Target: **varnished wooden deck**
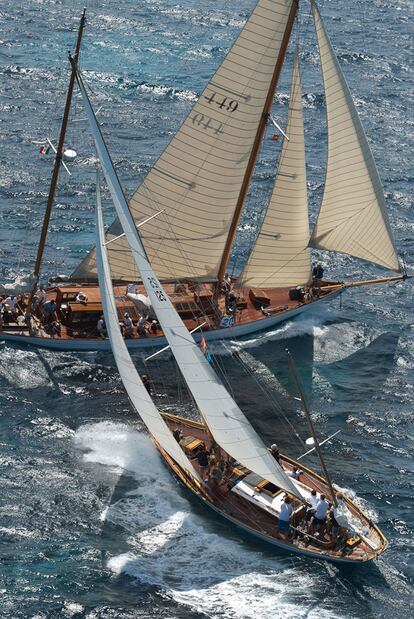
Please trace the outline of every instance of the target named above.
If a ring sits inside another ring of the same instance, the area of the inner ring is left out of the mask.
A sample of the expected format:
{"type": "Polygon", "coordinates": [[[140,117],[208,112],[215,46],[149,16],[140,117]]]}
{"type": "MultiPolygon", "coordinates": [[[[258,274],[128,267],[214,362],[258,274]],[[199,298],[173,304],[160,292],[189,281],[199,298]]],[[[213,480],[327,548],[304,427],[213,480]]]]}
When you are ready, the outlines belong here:
{"type": "MultiPolygon", "coordinates": [[[[333,560],[360,563],[368,561],[379,555],[387,546],[386,540],[378,528],[350,499],[346,498],[347,507],[353,516],[359,519],[368,533],[365,537],[361,537],[361,542],[351,550],[344,550],[343,544],[337,544],[327,535],[318,539],[305,534],[302,530],[303,526],[303,518],[298,518],[294,525],[294,529],[298,534],[290,541],[278,538],[276,531],[277,516],[271,514],[252,503],[243,497],[229,490],[225,484],[218,487],[212,486],[207,482],[205,492],[196,487],[190,488],[219,513],[267,541],[302,554],[312,555],[333,560]],[[379,548],[378,552],[372,549],[379,548]]],[[[281,455],[281,463],[286,472],[298,467],[303,471],[299,480],[310,490],[314,489],[319,493],[324,493],[329,499],[329,490],[325,481],[314,472],[300,465],[288,457],[281,455]]],[[[187,437],[192,436],[203,441],[208,449],[212,446],[204,426],[199,423],[164,413],[164,418],[173,430],[177,428],[187,437]]],[[[177,474],[177,467],[164,451],[160,449],[167,461],[177,474]]],[[[179,470],[178,475],[187,487],[185,475],[179,470]]],[[[200,474],[201,473],[196,458],[191,461],[200,474]]],[[[224,461],[229,456],[220,450],[224,461]]]]}
{"type": "MultiPolygon", "coordinates": [[[[195,307],[194,299],[192,294],[185,295],[174,292],[174,284],[166,284],[165,289],[173,303],[181,307],[180,313],[187,328],[191,331],[204,322],[203,331],[214,331],[220,329],[220,320],[226,312],[224,295],[220,295],[217,301],[217,311],[213,310],[213,306],[198,310],[198,315],[191,309],[195,307]]],[[[304,303],[293,301],[289,298],[289,288],[276,289],[266,288],[262,290],[270,298],[270,306],[264,310],[269,311],[271,316],[281,316],[306,305],[312,305],[317,299],[304,303]]],[[[95,285],[83,284],[81,285],[60,286],[60,290],[75,292],[84,291],[88,298],[87,304],[71,303],[71,310],[81,312],[94,311],[101,314],[102,310],[99,287],[95,285]]],[[[257,323],[257,330],[261,329],[260,323],[267,319],[268,315],[255,307],[249,297],[249,288],[243,288],[236,292],[246,300],[246,307],[236,312],[233,326],[237,326],[252,323],[257,323]]],[[[38,335],[39,339],[52,337],[59,340],[68,341],[78,340],[89,341],[95,341],[100,339],[96,331],[96,324],[91,324],[83,330],[69,328],[61,320],[61,334],[52,336],[40,329],[38,335]]],[[[126,295],[127,291],[126,286],[115,286],[114,291],[119,317],[122,321],[123,315],[127,310],[136,324],[139,318],[139,313],[132,301],[126,295]]],[[[26,325],[9,324],[3,326],[1,333],[13,335],[28,336],[29,331],[26,325]]],[[[161,328],[155,334],[148,328],[146,338],[156,344],[156,340],[165,337],[161,328]]],[[[58,287],[47,289],[47,300],[56,299],[58,287]]],[[[334,296],[336,289],[320,293],[322,297],[334,296]]],[[[138,286],[137,293],[147,295],[143,286],[138,286]]],[[[143,339],[134,328],[133,339],[143,339]]],[[[204,289],[211,288],[212,284],[204,284],[204,289]]]]}

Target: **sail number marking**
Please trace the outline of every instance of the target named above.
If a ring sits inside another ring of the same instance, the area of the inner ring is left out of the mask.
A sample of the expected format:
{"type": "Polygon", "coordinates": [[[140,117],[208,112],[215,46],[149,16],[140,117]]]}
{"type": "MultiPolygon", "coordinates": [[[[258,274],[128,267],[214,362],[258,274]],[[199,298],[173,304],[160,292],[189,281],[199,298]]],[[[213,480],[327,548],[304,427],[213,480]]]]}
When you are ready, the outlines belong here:
{"type": "Polygon", "coordinates": [[[238,107],[238,102],[235,100],[230,100],[226,97],[220,101],[221,97],[216,100],[217,92],[213,92],[210,96],[204,96],[204,98],[209,104],[213,104],[213,103],[217,105],[219,109],[224,109],[232,113],[236,111],[238,107]]]}
{"type": "Polygon", "coordinates": [[[158,299],[158,300],[162,302],[167,301],[167,299],[163,291],[160,287],[160,285],[156,278],[152,277],[148,277],[148,281],[151,287],[156,295],[158,299]]]}
{"type": "Polygon", "coordinates": [[[215,121],[214,122],[212,118],[208,117],[201,113],[196,113],[192,118],[192,123],[200,127],[200,126],[207,130],[212,130],[217,135],[223,133],[222,126],[223,128],[223,123],[215,121]]]}

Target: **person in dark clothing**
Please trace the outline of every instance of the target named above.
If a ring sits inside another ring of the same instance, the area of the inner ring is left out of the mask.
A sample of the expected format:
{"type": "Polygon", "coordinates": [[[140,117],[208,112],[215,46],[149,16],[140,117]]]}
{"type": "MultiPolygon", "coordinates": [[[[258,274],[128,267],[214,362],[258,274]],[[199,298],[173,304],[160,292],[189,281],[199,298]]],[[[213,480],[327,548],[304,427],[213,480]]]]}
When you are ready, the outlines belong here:
{"type": "Polygon", "coordinates": [[[152,392],[152,389],[148,375],[144,374],[141,378],[144,385],[149,395],[151,396],[152,392]]]}
{"type": "Polygon", "coordinates": [[[317,280],[322,280],[323,278],[324,273],[324,269],[321,262],[319,262],[313,267],[312,274],[314,282],[317,280]]]}
{"type": "Polygon", "coordinates": [[[274,459],[279,463],[280,459],[280,455],[279,450],[276,444],[272,444],[269,450],[274,459]]]}
{"type": "Polygon", "coordinates": [[[197,452],[196,456],[200,469],[200,471],[203,478],[204,474],[208,468],[209,464],[209,452],[204,446],[197,452]]]}
{"type": "Polygon", "coordinates": [[[182,440],[183,436],[182,432],[177,428],[173,431],[173,435],[176,440],[178,443],[182,440]]]}

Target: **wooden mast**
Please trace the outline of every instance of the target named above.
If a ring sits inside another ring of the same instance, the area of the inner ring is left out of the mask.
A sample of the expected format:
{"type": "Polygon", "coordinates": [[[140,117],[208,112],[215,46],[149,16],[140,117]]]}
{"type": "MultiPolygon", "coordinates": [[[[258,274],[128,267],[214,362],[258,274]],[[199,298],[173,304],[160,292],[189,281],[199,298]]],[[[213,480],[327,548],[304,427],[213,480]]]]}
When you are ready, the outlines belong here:
{"type": "MultiPolygon", "coordinates": [[[[40,271],[46,240],[50,219],[51,213],[56,191],[60,167],[62,160],[64,143],[69,116],[75,80],[76,69],[72,67],[71,74],[66,99],[64,111],[54,164],[50,185],[47,204],[44,217],[38,248],[33,274],[35,279],[34,291],[39,281],[40,271]]],[[[86,8],[84,8],[82,14],[79,27],[74,57],[76,66],[78,60],[84,26],[86,19],[86,8]]]]}
{"type": "Polygon", "coordinates": [[[289,367],[293,376],[308,423],[314,443],[314,446],[317,453],[327,482],[331,493],[332,502],[336,508],[337,505],[336,494],[321,451],[319,443],[311,417],[310,412],[301,385],[291,353],[287,349],[289,367]]]}
{"type": "Polygon", "coordinates": [[[223,280],[227,267],[244,203],[250,184],[261,143],[268,120],[272,105],[274,95],[281,72],[292,30],[297,13],[299,0],[293,0],[281,46],[274,70],[272,78],[257,131],[243,180],[238,199],[231,223],[218,272],[218,281],[223,280]]]}

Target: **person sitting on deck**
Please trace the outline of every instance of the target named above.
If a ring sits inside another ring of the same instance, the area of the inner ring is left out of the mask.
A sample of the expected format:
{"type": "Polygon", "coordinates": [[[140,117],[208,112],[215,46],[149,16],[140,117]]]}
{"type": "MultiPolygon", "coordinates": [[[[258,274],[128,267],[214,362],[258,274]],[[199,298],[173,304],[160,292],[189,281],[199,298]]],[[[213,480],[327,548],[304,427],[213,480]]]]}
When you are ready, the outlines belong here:
{"type": "Polygon", "coordinates": [[[3,323],[5,324],[9,324],[13,322],[13,315],[7,303],[4,303],[3,308],[3,323]]]}
{"type": "Polygon", "coordinates": [[[128,339],[132,337],[133,337],[133,329],[134,327],[133,322],[128,312],[125,312],[123,322],[123,333],[124,337],[128,339]]]}
{"type": "Polygon", "coordinates": [[[105,323],[104,317],[102,314],[97,322],[96,331],[97,329],[98,334],[102,339],[106,339],[107,335],[107,331],[105,323]]]}
{"type": "Polygon", "coordinates": [[[88,298],[86,294],[84,292],[80,291],[77,295],[75,301],[82,304],[86,305],[88,300],[88,298]]]}
{"type": "Polygon", "coordinates": [[[157,334],[158,331],[161,330],[161,326],[159,324],[157,320],[152,320],[151,323],[150,329],[153,334],[157,334]]]}
{"type": "Polygon", "coordinates": [[[319,530],[324,526],[326,522],[326,518],[329,507],[329,503],[326,498],[324,494],[321,494],[320,498],[315,509],[315,513],[312,518],[310,526],[310,533],[313,534],[317,528],[319,530]]]}
{"type": "Polygon", "coordinates": [[[276,444],[272,444],[269,450],[269,451],[273,457],[277,462],[278,463],[280,463],[280,455],[278,447],[276,444]]]}
{"type": "Polygon", "coordinates": [[[197,452],[196,457],[200,470],[201,475],[204,480],[204,475],[208,468],[209,464],[209,452],[204,445],[201,449],[197,452]]]}
{"type": "Polygon", "coordinates": [[[50,333],[53,338],[56,335],[60,337],[61,335],[61,325],[59,321],[53,321],[50,326],[50,333]]]}
{"type": "Polygon", "coordinates": [[[173,435],[177,442],[180,443],[180,442],[183,438],[183,434],[180,429],[176,428],[173,432],[173,435]]]}
{"type": "Polygon", "coordinates": [[[289,534],[289,521],[293,511],[290,498],[286,495],[281,505],[277,527],[278,536],[286,539],[289,534]]]}

